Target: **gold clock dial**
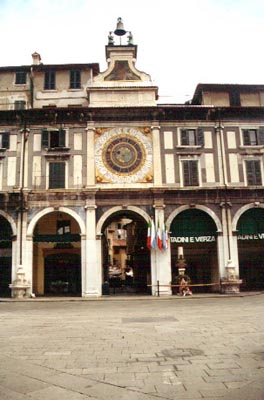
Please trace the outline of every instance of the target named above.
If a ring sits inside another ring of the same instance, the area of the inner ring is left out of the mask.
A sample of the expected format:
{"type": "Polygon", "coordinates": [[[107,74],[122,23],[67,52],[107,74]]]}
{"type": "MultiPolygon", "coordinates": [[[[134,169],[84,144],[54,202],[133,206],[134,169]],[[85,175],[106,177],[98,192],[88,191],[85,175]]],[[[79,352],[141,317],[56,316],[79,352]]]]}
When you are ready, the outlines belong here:
{"type": "Polygon", "coordinates": [[[103,161],[106,167],[116,174],[121,175],[128,175],[134,173],[140,169],[145,159],[145,150],[142,144],[137,140],[130,135],[117,135],[106,143],[103,150],[103,161]]]}
{"type": "Polygon", "coordinates": [[[119,184],[130,184],[144,181],[145,177],[151,173],[153,168],[152,147],[152,141],[150,136],[144,134],[138,129],[127,127],[120,127],[118,128],[113,128],[100,133],[96,139],[95,146],[95,163],[97,171],[96,172],[101,182],[119,184]]]}

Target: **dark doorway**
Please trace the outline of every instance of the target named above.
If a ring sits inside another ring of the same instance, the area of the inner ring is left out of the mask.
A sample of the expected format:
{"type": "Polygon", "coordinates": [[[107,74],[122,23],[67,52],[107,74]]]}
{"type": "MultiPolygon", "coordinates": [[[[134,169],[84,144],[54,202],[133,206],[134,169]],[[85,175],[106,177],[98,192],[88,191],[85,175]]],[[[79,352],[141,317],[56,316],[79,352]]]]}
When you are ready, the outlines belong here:
{"type": "Polygon", "coordinates": [[[10,297],[11,293],[9,286],[12,282],[11,283],[12,277],[12,230],[10,225],[8,221],[2,216],[0,216],[0,224],[1,228],[0,233],[0,297],[10,297]]]}
{"type": "Polygon", "coordinates": [[[33,273],[33,291],[37,296],[46,294],[51,295],[81,295],[81,247],[80,228],[77,221],[67,213],[55,211],[44,215],[38,222],[34,230],[33,273]]]}
{"type": "Polygon", "coordinates": [[[142,217],[131,211],[119,212],[112,215],[106,222],[103,228],[103,238],[102,242],[103,248],[103,294],[123,294],[127,295],[140,294],[151,294],[151,279],[150,256],[150,252],[146,245],[147,241],[147,223],[142,217]]]}
{"type": "Polygon", "coordinates": [[[44,283],[44,288],[45,294],[60,295],[68,295],[77,296],[81,295],[81,260],[79,255],[73,254],[63,254],[56,254],[50,255],[45,258],[44,283]]]}
{"type": "Polygon", "coordinates": [[[264,212],[263,208],[251,208],[242,214],[237,225],[238,236],[237,234],[238,244],[239,266],[239,276],[242,281],[241,289],[247,290],[262,289],[264,288],[264,218],[264,212]]]}
{"type": "Polygon", "coordinates": [[[11,293],[11,288],[10,290],[9,285],[11,282],[12,277],[11,276],[11,270],[12,258],[10,257],[0,257],[0,296],[3,297],[10,297],[11,293]]]}
{"type": "Polygon", "coordinates": [[[219,278],[217,252],[217,244],[216,224],[209,214],[201,210],[194,208],[195,209],[186,210],[178,214],[173,221],[171,226],[171,230],[172,282],[177,284],[178,268],[178,253],[180,247],[184,258],[186,266],[185,274],[190,278],[192,286],[193,292],[200,292],[215,291],[219,290],[219,278]]]}

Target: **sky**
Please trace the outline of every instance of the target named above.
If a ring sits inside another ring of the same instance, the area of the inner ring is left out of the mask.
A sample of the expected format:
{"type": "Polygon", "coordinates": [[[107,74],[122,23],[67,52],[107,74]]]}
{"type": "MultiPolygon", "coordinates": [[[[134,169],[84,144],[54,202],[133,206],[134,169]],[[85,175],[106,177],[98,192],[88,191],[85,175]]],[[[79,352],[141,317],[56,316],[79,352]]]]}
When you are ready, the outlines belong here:
{"type": "Polygon", "coordinates": [[[125,30],[132,32],[134,42],[138,47],[136,68],[149,74],[154,84],[159,87],[159,103],[183,103],[191,99],[198,83],[219,83],[264,84],[264,0],[135,0],[131,1],[117,0],[0,0],[0,31],[1,43],[0,66],[30,65],[32,61],[31,54],[37,51],[41,56],[43,64],[84,63],[99,63],[101,72],[106,69],[105,48],[107,44],[109,31],[115,31],[118,17],[123,20],[125,30]]]}

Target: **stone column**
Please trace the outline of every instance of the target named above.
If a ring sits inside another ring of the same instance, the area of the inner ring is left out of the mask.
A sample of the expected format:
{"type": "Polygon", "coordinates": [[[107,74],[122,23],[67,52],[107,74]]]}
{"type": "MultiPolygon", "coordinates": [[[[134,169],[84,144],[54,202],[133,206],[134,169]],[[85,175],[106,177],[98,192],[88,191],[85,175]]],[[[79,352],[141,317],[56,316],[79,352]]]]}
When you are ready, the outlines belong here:
{"type": "Polygon", "coordinates": [[[221,292],[225,294],[230,293],[239,293],[240,289],[240,286],[242,282],[239,278],[239,272],[237,255],[234,252],[234,240],[232,231],[231,210],[232,204],[228,201],[221,203],[222,211],[222,216],[224,236],[224,246],[223,246],[225,257],[225,264],[224,271],[222,270],[220,275],[221,281],[221,292]]]}
{"type": "Polygon", "coordinates": [[[16,277],[18,268],[22,268],[25,273],[25,277],[32,285],[32,263],[33,255],[32,237],[27,238],[27,209],[25,206],[24,209],[20,211],[18,218],[17,233],[16,250],[12,253],[16,253],[16,260],[13,264],[12,279],[13,281],[16,277]],[[22,211],[22,217],[20,216],[22,211]]]}
{"type": "Polygon", "coordinates": [[[95,181],[95,159],[94,148],[95,132],[94,123],[92,122],[88,122],[86,130],[87,132],[87,155],[86,159],[87,163],[87,179],[86,183],[87,187],[94,186],[96,182],[95,181]]]}
{"type": "Polygon", "coordinates": [[[19,244],[18,243],[18,239],[16,235],[12,240],[12,269],[11,280],[13,281],[16,277],[16,272],[18,264],[19,264],[18,259],[18,248],[19,244]]]}
{"type": "MultiPolygon", "coordinates": [[[[157,285],[157,280],[159,283],[159,295],[162,296],[171,295],[171,289],[169,285],[171,284],[171,258],[170,245],[168,242],[168,249],[165,250],[157,248],[156,250],[152,249],[151,251],[152,255],[151,259],[152,263],[154,260],[155,273],[152,274],[152,285],[157,285]]],[[[156,229],[158,229],[158,224],[159,224],[161,235],[162,231],[164,222],[164,210],[165,206],[160,204],[154,205],[155,213],[156,229]]],[[[152,286],[156,289],[155,293],[152,292],[152,294],[158,295],[156,286],[152,286]]]]}
{"type": "Polygon", "coordinates": [[[31,285],[29,292],[32,293],[33,279],[33,237],[31,236],[26,236],[25,240],[25,244],[23,256],[23,264],[26,278],[31,285]]]}
{"type": "Polygon", "coordinates": [[[217,247],[218,265],[218,269],[219,275],[218,279],[224,276],[225,274],[225,255],[223,249],[224,249],[224,245],[223,232],[217,232],[217,247]]]}
{"type": "Polygon", "coordinates": [[[153,169],[154,183],[154,187],[156,186],[160,186],[162,183],[161,161],[160,140],[160,127],[157,123],[151,127],[153,146],[153,169]]]}
{"type": "Polygon", "coordinates": [[[89,204],[89,199],[85,207],[86,211],[86,248],[85,255],[86,253],[85,268],[85,280],[83,290],[83,297],[97,296],[101,296],[101,274],[100,267],[98,264],[96,254],[97,256],[96,230],[96,210],[97,206],[94,204],[89,204]]]}
{"type": "Polygon", "coordinates": [[[86,281],[87,269],[87,263],[86,244],[86,235],[80,235],[81,237],[81,283],[82,293],[82,297],[85,297],[86,289],[86,285],[87,279],[86,281]]]}
{"type": "MultiPolygon", "coordinates": [[[[228,222],[227,208],[226,210],[227,205],[225,202],[221,202],[220,205],[221,209],[222,223],[223,234],[222,235],[222,249],[219,249],[219,252],[222,252],[224,266],[225,266],[230,257],[229,242],[229,231],[228,226],[229,220],[228,222]]],[[[222,268],[220,271],[220,279],[223,275],[222,274],[226,272],[222,268]]]]}

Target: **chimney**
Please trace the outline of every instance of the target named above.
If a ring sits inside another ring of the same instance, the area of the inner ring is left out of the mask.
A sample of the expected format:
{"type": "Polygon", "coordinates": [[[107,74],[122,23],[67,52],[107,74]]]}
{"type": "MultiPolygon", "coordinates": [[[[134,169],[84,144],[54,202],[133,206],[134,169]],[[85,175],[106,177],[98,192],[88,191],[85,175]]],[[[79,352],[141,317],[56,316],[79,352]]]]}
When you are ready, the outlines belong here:
{"type": "Polygon", "coordinates": [[[41,57],[39,53],[35,52],[32,54],[33,65],[40,65],[41,63],[41,57]]]}

